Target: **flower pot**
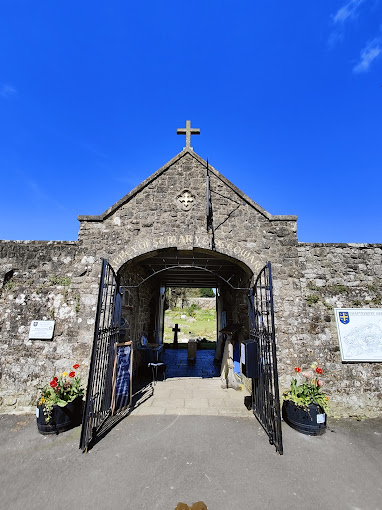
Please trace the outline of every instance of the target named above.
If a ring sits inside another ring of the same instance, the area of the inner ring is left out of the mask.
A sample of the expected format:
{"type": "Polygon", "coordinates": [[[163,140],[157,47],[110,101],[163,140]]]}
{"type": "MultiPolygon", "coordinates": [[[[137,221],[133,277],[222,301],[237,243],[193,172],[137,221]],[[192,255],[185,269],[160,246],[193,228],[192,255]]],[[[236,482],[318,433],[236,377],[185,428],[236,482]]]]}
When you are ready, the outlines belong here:
{"type": "Polygon", "coordinates": [[[282,415],[285,422],[296,430],[304,434],[313,435],[320,435],[326,432],[326,415],[321,407],[316,404],[311,404],[306,408],[298,406],[292,401],[284,400],[282,410],[282,415]]]}
{"type": "Polygon", "coordinates": [[[81,424],[82,420],[83,402],[81,396],[62,407],[55,405],[53,406],[51,416],[47,424],[44,413],[44,405],[39,405],[36,410],[37,424],[39,433],[45,435],[52,434],[56,434],[70,429],[81,424]]]}

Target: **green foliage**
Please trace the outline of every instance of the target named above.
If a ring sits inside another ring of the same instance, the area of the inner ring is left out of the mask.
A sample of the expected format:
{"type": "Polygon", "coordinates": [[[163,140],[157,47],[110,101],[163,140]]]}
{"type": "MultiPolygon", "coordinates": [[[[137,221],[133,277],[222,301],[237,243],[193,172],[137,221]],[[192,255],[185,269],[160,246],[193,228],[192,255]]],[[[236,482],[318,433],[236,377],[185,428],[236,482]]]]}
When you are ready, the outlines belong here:
{"type": "Polygon", "coordinates": [[[381,296],[376,296],[378,297],[373,298],[371,302],[375,305],[381,305],[382,303],[381,296]]]}
{"type": "Polygon", "coordinates": [[[319,296],[317,295],[312,294],[307,296],[306,299],[307,302],[309,307],[315,304],[319,301],[319,296]]]}
{"type": "Polygon", "coordinates": [[[200,288],[199,291],[200,291],[199,293],[200,297],[215,297],[215,295],[212,288],[200,288]]]}
{"type": "Polygon", "coordinates": [[[309,369],[302,371],[301,367],[294,367],[298,378],[304,378],[298,382],[297,378],[292,378],[290,389],[283,394],[283,399],[292,401],[297,405],[306,408],[311,404],[316,404],[322,407],[325,412],[328,413],[329,403],[329,398],[322,392],[321,388],[323,385],[322,381],[317,378],[323,374],[323,369],[319,367],[314,362],[309,369]]]}
{"type": "Polygon", "coordinates": [[[75,297],[75,306],[74,308],[76,313],[78,313],[80,310],[80,296],[78,293],[75,297]]]}
{"type": "Polygon", "coordinates": [[[65,277],[59,276],[52,276],[50,279],[51,286],[52,285],[56,285],[60,286],[69,287],[71,283],[71,279],[69,277],[63,276],[65,277]]]}
{"type": "Polygon", "coordinates": [[[44,285],[42,284],[38,287],[37,287],[36,291],[35,291],[37,295],[41,294],[44,288],[44,285]]]}
{"type": "Polygon", "coordinates": [[[188,299],[189,293],[186,291],[190,290],[186,288],[168,288],[166,291],[166,296],[168,304],[170,309],[174,309],[175,308],[180,304],[181,308],[183,308],[188,305],[188,299]]]}
{"type": "Polygon", "coordinates": [[[331,294],[336,295],[341,294],[345,294],[349,293],[349,288],[343,285],[333,285],[326,288],[328,289],[326,290],[330,291],[331,294]]]}
{"type": "Polygon", "coordinates": [[[332,310],[333,307],[324,300],[322,300],[323,305],[329,310],[332,310]]]}
{"type": "MultiPolygon", "coordinates": [[[[40,389],[40,396],[36,405],[42,405],[47,424],[50,420],[53,406],[56,405],[63,407],[74,400],[78,397],[83,396],[84,392],[82,384],[81,377],[75,375],[75,371],[70,371],[68,380],[67,376],[67,372],[61,373],[59,377],[53,377],[51,382],[40,389]]],[[[77,369],[80,365],[74,365],[73,368],[77,369]]]]}
{"type": "Polygon", "coordinates": [[[10,278],[3,286],[4,289],[8,291],[12,291],[13,290],[15,286],[15,282],[13,278],[10,278]]]}
{"type": "Polygon", "coordinates": [[[63,296],[65,301],[69,300],[68,299],[68,294],[69,294],[68,290],[71,283],[71,279],[69,277],[63,276],[51,276],[50,281],[51,285],[63,286],[64,287],[63,296]]]}
{"type": "Polygon", "coordinates": [[[316,285],[312,282],[308,282],[307,287],[310,290],[315,291],[319,291],[322,289],[316,285]]]}
{"type": "Polygon", "coordinates": [[[352,303],[353,306],[362,306],[362,301],[356,299],[356,301],[355,299],[352,303]]]}
{"type": "Polygon", "coordinates": [[[186,311],[189,316],[195,318],[197,310],[200,310],[200,306],[194,303],[192,303],[187,309],[186,311]]]}
{"type": "Polygon", "coordinates": [[[283,396],[285,400],[293,401],[297,405],[306,408],[311,404],[316,404],[322,407],[322,408],[327,414],[329,405],[327,396],[321,391],[319,386],[317,385],[317,381],[313,380],[310,382],[306,382],[302,384],[298,384],[297,379],[293,378],[291,383],[291,387],[289,391],[285,392],[283,396]]]}

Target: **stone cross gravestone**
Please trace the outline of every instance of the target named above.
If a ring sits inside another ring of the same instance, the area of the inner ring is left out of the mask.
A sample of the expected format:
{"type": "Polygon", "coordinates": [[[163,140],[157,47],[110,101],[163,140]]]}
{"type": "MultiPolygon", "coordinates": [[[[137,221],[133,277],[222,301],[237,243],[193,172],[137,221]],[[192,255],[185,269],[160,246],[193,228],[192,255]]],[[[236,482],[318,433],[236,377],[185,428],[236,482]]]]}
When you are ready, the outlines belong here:
{"type": "Polygon", "coordinates": [[[181,331],[179,327],[178,328],[178,324],[175,324],[175,327],[171,329],[174,333],[174,345],[178,345],[178,332],[180,332],[181,331]]]}

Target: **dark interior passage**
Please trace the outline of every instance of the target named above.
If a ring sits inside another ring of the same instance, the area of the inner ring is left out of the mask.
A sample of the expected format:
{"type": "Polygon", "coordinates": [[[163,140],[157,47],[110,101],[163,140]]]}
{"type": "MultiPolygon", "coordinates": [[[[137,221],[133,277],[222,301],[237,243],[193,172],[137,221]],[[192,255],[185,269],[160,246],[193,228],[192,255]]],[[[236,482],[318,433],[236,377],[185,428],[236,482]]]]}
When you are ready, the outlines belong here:
{"type": "MultiPolygon", "coordinates": [[[[124,339],[132,340],[134,351],[134,366],[133,373],[137,374],[147,367],[147,355],[146,348],[157,349],[164,345],[165,312],[169,307],[166,289],[179,287],[190,288],[210,287],[216,289],[216,318],[214,322],[215,335],[211,335],[211,343],[216,341],[216,350],[197,349],[195,360],[188,359],[188,349],[165,350],[163,361],[167,366],[167,377],[212,377],[220,375],[220,364],[215,362],[221,360],[223,355],[224,337],[220,332],[228,324],[242,324],[237,340],[248,339],[248,288],[253,274],[245,264],[226,256],[207,250],[182,251],[175,249],[164,249],[138,257],[123,266],[119,273],[123,295],[121,310],[122,327],[121,332],[124,339]]],[[[182,333],[186,331],[185,341],[195,339],[195,335],[185,323],[182,333]]],[[[171,326],[171,331],[181,319],[181,315],[171,326]]]]}

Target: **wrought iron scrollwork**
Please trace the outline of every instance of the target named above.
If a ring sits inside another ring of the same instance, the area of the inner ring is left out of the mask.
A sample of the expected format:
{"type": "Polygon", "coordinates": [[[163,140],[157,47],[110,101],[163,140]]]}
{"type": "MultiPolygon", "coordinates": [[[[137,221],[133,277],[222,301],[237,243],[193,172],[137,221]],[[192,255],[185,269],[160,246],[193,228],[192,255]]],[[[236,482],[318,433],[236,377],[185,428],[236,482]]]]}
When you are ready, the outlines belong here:
{"type": "Polygon", "coordinates": [[[97,432],[111,413],[112,387],[112,381],[115,346],[119,338],[119,329],[121,310],[121,296],[118,279],[108,261],[104,259],[102,265],[93,346],[88,382],[86,400],[81,433],[80,447],[83,451],[87,451],[89,444],[95,439],[97,432]]]}
{"type": "Polygon", "coordinates": [[[252,380],[252,401],[254,414],[268,435],[270,444],[274,445],[279,453],[283,453],[280,404],[279,394],[274,318],[271,266],[269,261],[259,274],[249,295],[250,338],[256,342],[258,370],[259,377],[252,380]]]}

